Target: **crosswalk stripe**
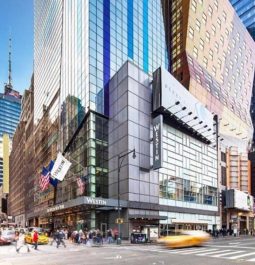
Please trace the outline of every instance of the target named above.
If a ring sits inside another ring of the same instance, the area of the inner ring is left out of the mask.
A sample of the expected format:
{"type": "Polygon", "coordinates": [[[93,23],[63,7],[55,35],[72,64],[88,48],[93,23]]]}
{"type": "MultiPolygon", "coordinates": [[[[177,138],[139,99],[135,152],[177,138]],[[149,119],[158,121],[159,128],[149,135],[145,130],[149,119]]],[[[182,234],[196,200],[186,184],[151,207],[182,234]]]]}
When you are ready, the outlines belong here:
{"type": "MultiPolygon", "coordinates": [[[[197,254],[197,256],[203,256],[210,255],[214,254],[221,253],[225,252],[226,254],[226,250],[218,250],[216,251],[215,251],[211,252],[213,251],[208,251],[204,253],[200,254],[197,254]]],[[[230,251],[229,249],[228,252],[230,251]]]]}
{"type": "Polygon", "coordinates": [[[209,249],[211,250],[207,249],[202,249],[204,250],[197,250],[185,252],[179,253],[178,254],[186,255],[199,253],[208,252],[215,251],[218,249],[209,249]]]}
{"type": "Polygon", "coordinates": [[[255,252],[250,252],[252,253],[248,253],[236,256],[226,258],[229,259],[236,259],[248,256],[255,255],[255,252]]]}
{"type": "Polygon", "coordinates": [[[234,254],[242,253],[245,251],[238,251],[232,252],[232,251],[228,253],[218,254],[220,255],[214,255],[210,257],[221,257],[234,254]]]}
{"type": "MultiPolygon", "coordinates": [[[[178,249],[172,250],[173,252],[178,253],[178,254],[191,252],[196,251],[201,251],[201,249],[189,248],[184,248],[182,249],[178,249]]],[[[203,249],[205,249],[204,247],[203,249]]]]}
{"type": "Polygon", "coordinates": [[[245,260],[250,262],[251,260],[251,262],[255,261],[255,258],[247,260],[245,260]]]}

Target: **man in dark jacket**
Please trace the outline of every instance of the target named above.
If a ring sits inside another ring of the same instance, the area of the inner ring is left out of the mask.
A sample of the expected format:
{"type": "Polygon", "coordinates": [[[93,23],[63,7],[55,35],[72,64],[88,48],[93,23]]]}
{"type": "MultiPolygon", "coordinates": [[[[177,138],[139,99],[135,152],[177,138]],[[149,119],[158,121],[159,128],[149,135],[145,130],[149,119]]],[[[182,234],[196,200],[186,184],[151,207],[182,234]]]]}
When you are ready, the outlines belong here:
{"type": "Polygon", "coordinates": [[[59,230],[55,230],[57,231],[53,232],[53,238],[51,242],[51,244],[52,246],[55,241],[58,245],[58,239],[59,241],[58,237],[59,239],[59,230]]]}
{"type": "Polygon", "coordinates": [[[60,245],[61,243],[65,248],[66,246],[66,245],[64,241],[65,235],[64,231],[62,230],[61,230],[58,235],[57,245],[57,249],[60,245]]]}

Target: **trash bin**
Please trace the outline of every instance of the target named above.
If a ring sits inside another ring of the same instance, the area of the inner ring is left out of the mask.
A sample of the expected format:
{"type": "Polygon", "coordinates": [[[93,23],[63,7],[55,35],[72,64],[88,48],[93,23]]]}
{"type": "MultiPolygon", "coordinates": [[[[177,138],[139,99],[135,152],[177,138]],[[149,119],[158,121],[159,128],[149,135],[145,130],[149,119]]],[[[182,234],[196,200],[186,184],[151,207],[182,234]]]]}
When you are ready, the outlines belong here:
{"type": "Polygon", "coordinates": [[[147,241],[146,234],[142,233],[132,233],[131,236],[131,242],[132,244],[136,244],[147,243],[147,241]]]}

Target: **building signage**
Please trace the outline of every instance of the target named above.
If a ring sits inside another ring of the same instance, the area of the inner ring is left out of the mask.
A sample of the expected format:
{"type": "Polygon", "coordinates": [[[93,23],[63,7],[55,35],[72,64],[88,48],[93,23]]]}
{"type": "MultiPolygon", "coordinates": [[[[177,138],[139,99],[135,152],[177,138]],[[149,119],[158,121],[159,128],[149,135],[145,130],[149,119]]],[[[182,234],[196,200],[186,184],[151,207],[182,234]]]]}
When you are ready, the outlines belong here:
{"type": "Polygon", "coordinates": [[[199,131],[201,127],[206,126],[207,130],[203,130],[204,137],[208,136],[208,132],[205,132],[209,129],[213,130],[213,116],[211,112],[203,105],[180,83],[171,75],[168,71],[161,67],[156,70],[153,74],[153,112],[162,107],[172,113],[175,113],[175,116],[180,119],[184,122],[191,121],[187,124],[191,127],[194,126],[193,129],[199,131]],[[204,125],[198,126],[194,125],[201,121],[202,121],[204,125]],[[196,120],[192,121],[193,117],[197,117],[196,120]],[[188,113],[193,113],[189,116],[188,113]],[[184,111],[182,109],[185,107],[184,111]]]}
{"type": "Polygon", "coordinates": [[[91,205],[104,206],[108,206],[110,202],[110,200],[108,199],[99,198],[87,197],[83,196],[85,197],[79,197],[73,200],[57,205],[50,207],[47,209],[47,213],[49,213],[61,210],[68,208],[73,207],[80,205],[91,205]]]}
{"type": "Polygon", "coordinates": [[[59,204],[61,205],[57,205],[47,209],[47,213],[54,212],[65,208],[64,204],[59,204]]]}
{"type": "Polygon", "coordinates": [[[162,142],[163,124],[163,116],[161,115],[159,115],[153,119],[153,170],[158,169],[162,167],[162,157],[163,153],[162,142]]]}
{"type": "Polygon", "coordinates": [[[107,201],[103,199],[99,198],[101,199],[89,197],[85,197],[85,204],[98,205],[107,205],[107,201]]]}

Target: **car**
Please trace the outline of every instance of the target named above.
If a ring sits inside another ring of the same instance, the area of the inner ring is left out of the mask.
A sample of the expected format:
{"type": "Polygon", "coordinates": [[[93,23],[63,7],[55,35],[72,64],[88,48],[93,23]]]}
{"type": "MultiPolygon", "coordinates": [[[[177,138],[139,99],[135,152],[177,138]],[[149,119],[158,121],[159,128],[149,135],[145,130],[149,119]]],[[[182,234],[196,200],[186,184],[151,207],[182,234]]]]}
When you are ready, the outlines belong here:
{"type": "MultiPolygon", "coordinates": [[[[38,244],[48,244],[49,242],[49,240],[48,235],[47,237],[44,233],[40,232],[38,233],[39,235],[38,240],[38,244]]],[[[28,232],[25,236],[25,242],[29,244],[33,244],[33,232],[28,232]]]]}
{"type": "Polygon", "coordinates": [[[164,244],[166,247],[175,248],[189,247],[202,245],[204,243],[210,240],[210,235],[207,233],[203,231],[191,230],[193,231],[187,230],[183,231],[177,232],[177,235],[163,237],[158,240],[158,243],[164,244]]]}
{"type": "Polygon", "coordinates": [[[15,231],[13,230],[4,230],[1,232],[0,239],[0,245],[11,244],[14,240],[15,242],[15,231]]]}
{"type": "Polygon", "coordinates": [[[18,227],[20,228],[16,228],[15,231],[19,232],[17,233],[22,233],[26,234],[28,231],[28,229],[26,228],[18,227]]]}

